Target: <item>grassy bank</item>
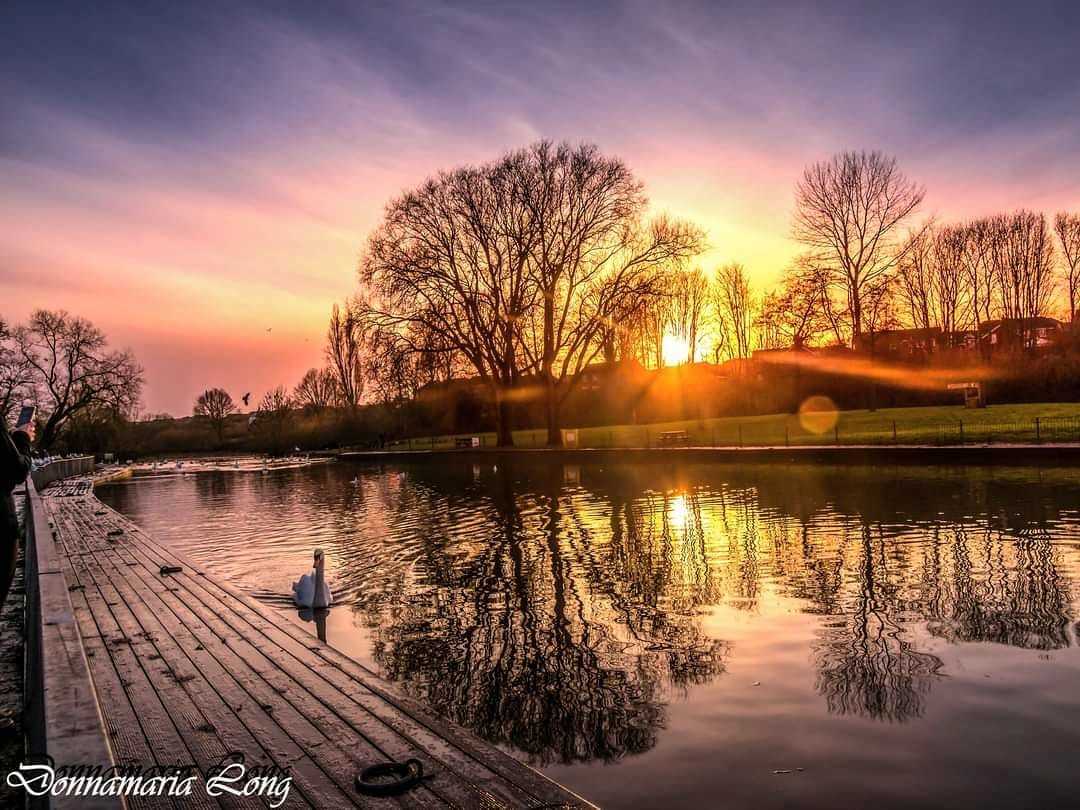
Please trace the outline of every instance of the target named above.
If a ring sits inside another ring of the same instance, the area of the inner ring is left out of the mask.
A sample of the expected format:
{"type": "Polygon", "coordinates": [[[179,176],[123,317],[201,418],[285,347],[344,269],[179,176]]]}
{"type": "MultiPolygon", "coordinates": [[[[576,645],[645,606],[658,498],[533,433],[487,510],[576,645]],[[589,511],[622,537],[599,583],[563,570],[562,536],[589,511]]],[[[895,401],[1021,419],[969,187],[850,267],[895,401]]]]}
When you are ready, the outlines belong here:
{"type": "MultiPolygon", "coordinates": [[[[996,442],[1080,442],[1080,403],[994,405],[983,409],[966,409],[961,405],[848,411],[808,416],[786,414],[689,420],[641,425],[618,425],[578,428],[578,447],[637,447],[658,446],[663,432],[686,431],[688,444],[696,446],[762,446],[839,444],[918,444],[941,445],[996,442]]],[[[454,449],[459,439],[479,438],[482,446],[495,446],[494,432],[408,439],[391,444],[393,449],[454,449]]],[[[514,441],[518,447],[543,447],[547,441],[545,430],[515,430],[514,441]]]]}

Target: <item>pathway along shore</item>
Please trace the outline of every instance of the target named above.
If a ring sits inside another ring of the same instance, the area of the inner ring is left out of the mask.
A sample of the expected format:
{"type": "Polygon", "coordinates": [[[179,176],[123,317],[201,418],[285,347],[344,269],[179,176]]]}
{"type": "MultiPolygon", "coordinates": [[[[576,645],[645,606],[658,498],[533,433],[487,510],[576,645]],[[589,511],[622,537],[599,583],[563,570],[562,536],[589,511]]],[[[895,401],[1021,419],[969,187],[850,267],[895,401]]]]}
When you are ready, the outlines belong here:
{"type": "MultiPolygon", "coordinates": [[[[126,518],[96,500],[88,477],[59,481],[30,497],[49,527],[37,541],[54,542],[109,748],[117,764],[195,764],[203,775],[230,753],[243,752],[247,764],[287,768],[294,779],[286,807],[342,808],[347,807],[584,808],[592,805],[463,729],[439,719],[356,662],[154,540],[126,518]],[[395,798],[363,796],[354,787],[355,776],[368,765],[411,758],[419,759],[430,779],[395,798]]],[[[264,802],[226,797],[215,801],[198,788],[177,807],[266,807],[264,802]]],[[[128,807],[161,807],[163,800],[128,797],[128,807]]]]}

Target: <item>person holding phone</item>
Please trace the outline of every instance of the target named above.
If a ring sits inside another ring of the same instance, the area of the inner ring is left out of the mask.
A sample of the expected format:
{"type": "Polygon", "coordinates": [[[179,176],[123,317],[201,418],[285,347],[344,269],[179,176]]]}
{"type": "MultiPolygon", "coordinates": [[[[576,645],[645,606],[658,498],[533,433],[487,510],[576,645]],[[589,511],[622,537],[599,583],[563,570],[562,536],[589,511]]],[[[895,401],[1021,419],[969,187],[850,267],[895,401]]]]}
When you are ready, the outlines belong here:
{"type": "Polygon", "coordinates": [[[17,422],[16,429],[9,434],[6,428],[0,429],[0,608],[4,604],[13,579],[17,557],[19,529],[13,496],[14,489],[25,481],[32,468],[31,447],[33,428],[33,408],[24,408],[17,422]]]}

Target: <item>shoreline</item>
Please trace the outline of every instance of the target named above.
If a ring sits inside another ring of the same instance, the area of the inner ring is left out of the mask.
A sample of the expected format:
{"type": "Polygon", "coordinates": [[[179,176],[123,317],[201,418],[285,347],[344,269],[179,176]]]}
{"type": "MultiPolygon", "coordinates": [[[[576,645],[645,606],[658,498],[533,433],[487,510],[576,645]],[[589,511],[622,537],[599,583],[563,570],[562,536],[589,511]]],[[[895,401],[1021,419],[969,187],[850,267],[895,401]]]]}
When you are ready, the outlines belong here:
{"type": "Polygon", "coordinates": [[[1080,444],[985,444],[981,445],[824,445],[744,447],[582,448],[475,448],[432,450],[367,450],[327,452],[331,457],[344,461],[404,461],[466,460],[500,458],[543,458],[573,462],[668,462],[673,461],[803,463],[811,462],[860,464],[961,465],[969,464],[992,465],[1033,465],[1080,466],[1080,444]]]}

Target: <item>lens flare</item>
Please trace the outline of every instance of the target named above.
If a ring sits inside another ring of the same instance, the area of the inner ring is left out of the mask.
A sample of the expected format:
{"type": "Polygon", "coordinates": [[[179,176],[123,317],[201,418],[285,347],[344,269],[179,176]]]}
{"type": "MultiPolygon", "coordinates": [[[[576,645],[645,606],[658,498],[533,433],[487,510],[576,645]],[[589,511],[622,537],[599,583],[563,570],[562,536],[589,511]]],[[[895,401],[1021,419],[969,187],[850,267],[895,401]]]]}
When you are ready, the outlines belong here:
{"type": "Polygon", "coordinates": [[[815,434],[823,434],[833,429],[837,423],[838,417],[838,411],[836,405],[829,397],[821,395],[813,395],[803,401],[799,408],[798,415],[800,425],[805,431],[815,434]]]}

